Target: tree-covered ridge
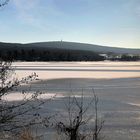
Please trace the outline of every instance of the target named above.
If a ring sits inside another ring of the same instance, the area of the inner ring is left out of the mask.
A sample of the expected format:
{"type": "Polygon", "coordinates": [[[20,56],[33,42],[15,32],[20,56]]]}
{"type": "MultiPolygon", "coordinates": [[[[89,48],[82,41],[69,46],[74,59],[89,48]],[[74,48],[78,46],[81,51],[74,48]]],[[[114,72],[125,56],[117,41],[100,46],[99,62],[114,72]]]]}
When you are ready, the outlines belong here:
{"type": "Polygon", "coordinates": [[[107,49],[105,53],[105,48],[108,48],[106,47],[93,45],[93,46],[92,50],[89,50],[89,46],[92,47],[88,44],[79,43],[67,42],[43,42],[41,43],[22,44],[14,43],[0,43],[0,58],[8,60],[23,61],[100,61],[104,60],[121,61],[136,61],[140,60],[140,56],[139,49],[127,49],[122,48],[119,50],[115,48],[107,47],[109,48],[109,52],[107,49]],[[126,52],[127,53],[121,53],[124,52],[125,52],[126,49],[126,52]],[[127,52],[131,52],[129,53],[128,54],[127,52]],[[116,52],[120,51],[119,52],[119,53],[116,52]],[[137,51],[137,55],[136,53],[137,51]]]}
{"type": "Polygon", "coordinates": [[[94,52],[88,51],[74,50],[60,49],[56,48],[40,47],[34,47],[31,45],[13,44],[5,44],[1,43],[0,48],[0,57],[7,60],[11,59],[13,60],[30,61],[99,61],[104,60],[104,57],[99,55],[99,54],[94,52]]]}

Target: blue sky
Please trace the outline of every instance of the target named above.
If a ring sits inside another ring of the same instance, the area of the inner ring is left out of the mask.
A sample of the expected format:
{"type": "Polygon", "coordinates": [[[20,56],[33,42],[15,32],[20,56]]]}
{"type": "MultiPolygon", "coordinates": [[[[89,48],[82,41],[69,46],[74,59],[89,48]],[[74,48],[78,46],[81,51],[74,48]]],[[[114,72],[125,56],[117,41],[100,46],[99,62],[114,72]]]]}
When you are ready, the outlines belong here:
{"type": "Polygon", "coordinates": [[[26,43],[30,42],[51,41],[56,41],[60,40],[78,42],[83,42],[87,43],[103,45],[119,47],[136,48],[140,48],[140,0],[11,0],[9,4],[4,7],[0,8],[0,42],[11,42],[26,43]]]}

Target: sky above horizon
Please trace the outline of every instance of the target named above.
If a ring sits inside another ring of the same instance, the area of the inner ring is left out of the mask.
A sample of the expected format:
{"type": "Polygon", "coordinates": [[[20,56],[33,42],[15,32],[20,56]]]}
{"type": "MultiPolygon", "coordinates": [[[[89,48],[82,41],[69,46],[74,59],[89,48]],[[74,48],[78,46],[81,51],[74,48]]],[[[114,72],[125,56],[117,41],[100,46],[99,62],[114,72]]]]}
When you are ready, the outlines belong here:
{"type": "Polygon", "coordinates": [[[59,40],[76,42],[87,43],[117,47],[136,48],[140,48],[140,0],[12,0],[5,6],[0,8],[0,42],[9,42],[22,43],[52,41],[59,41],[59,40]]]}

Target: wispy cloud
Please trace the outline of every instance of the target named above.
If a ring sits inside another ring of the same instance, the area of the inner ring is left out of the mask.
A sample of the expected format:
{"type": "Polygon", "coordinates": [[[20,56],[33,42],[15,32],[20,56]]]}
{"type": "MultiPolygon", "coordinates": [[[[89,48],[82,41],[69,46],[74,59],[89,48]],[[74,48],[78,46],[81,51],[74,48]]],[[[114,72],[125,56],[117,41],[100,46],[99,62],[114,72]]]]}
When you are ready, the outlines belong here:
{"type": "Polygon", "coordinates": [[[140,0],[130,0],[126,1],[126,3],[124,5],[124,7],[127,11],[135,16],[140,16],[140,0]]]}
{"type": "Polygon", "coordinates": [[[54,2],[53,0],[45,0],[45,2],[42,0],[43,1],[37,0],[13,0],[15,6],[17,11],[18,11],[17,15],[18,17],[23,23],[28,24],[32,26],[43,30],[47,28],[47,27],[49,28],[51,27],[48,27],[52,25],[49,25],[49,17],[54,17],[61,16],[63,13],[57,9],[57,7],[54,2]]]}
{"type": "Polygon", "coordinates": [[[135,13],[136,11],[136,13],[140,18],[140,3],[136,8],[135,13]]]}
{"type": "Polygon", "coordinates": [[[34,22],[35,16],[35,12],[34,12],[37,8],[38,6],[39,8],[39,0],[13,0],[13,2],[15,6],[18,13],[17,13],[20,19],[24,20],[25,22],[29,22],[30,23],[34,22]]]}
{"type": "Polygon", "coordinates": [[[134,1],[133,5],[134,11],[136,15],[140,17],[140,0],[134,0],[133,3],[134,1]]]}

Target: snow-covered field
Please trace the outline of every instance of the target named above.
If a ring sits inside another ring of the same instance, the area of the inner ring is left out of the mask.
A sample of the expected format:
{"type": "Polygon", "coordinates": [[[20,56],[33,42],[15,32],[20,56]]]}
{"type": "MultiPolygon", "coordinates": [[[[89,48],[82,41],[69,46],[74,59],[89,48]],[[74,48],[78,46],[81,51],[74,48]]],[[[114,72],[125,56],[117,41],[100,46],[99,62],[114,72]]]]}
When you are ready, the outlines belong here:
{"type": "MultiPolygon", "coordinates": [[[[99,98],[99,111],[101,116],[105,121],[105,125],[103,131],[106,139],[116,140],[120,139],[124,140],[133,139],[140,139],[140,62],[16,62],[14,64],[18,78],[24,77],[34,72],[38,73],[39,80],[35,82],[28,86],[24,85],[22,88],[27,90],[30,85],[30,90],[33,92],[38,90],[48,93],[48,97],[52,97],[55,95],[57,96],[47,106],[41,107],[45,110],[41,112],[44,113],[46,109],[51,112],[57,111],[64,112],[64,107],[63,98],[68,96],[71,90],[72,90],[74,94],[78,97],[82,94],[82,90],[87,101],[91,100],[92,90],[94,87],[95,92],[99,98]]],[[[17,100],[21,97],[17,97],[17,93],[13,93],[13,97],[7,97],[7,99],[12,100],[17,100]]]]}

